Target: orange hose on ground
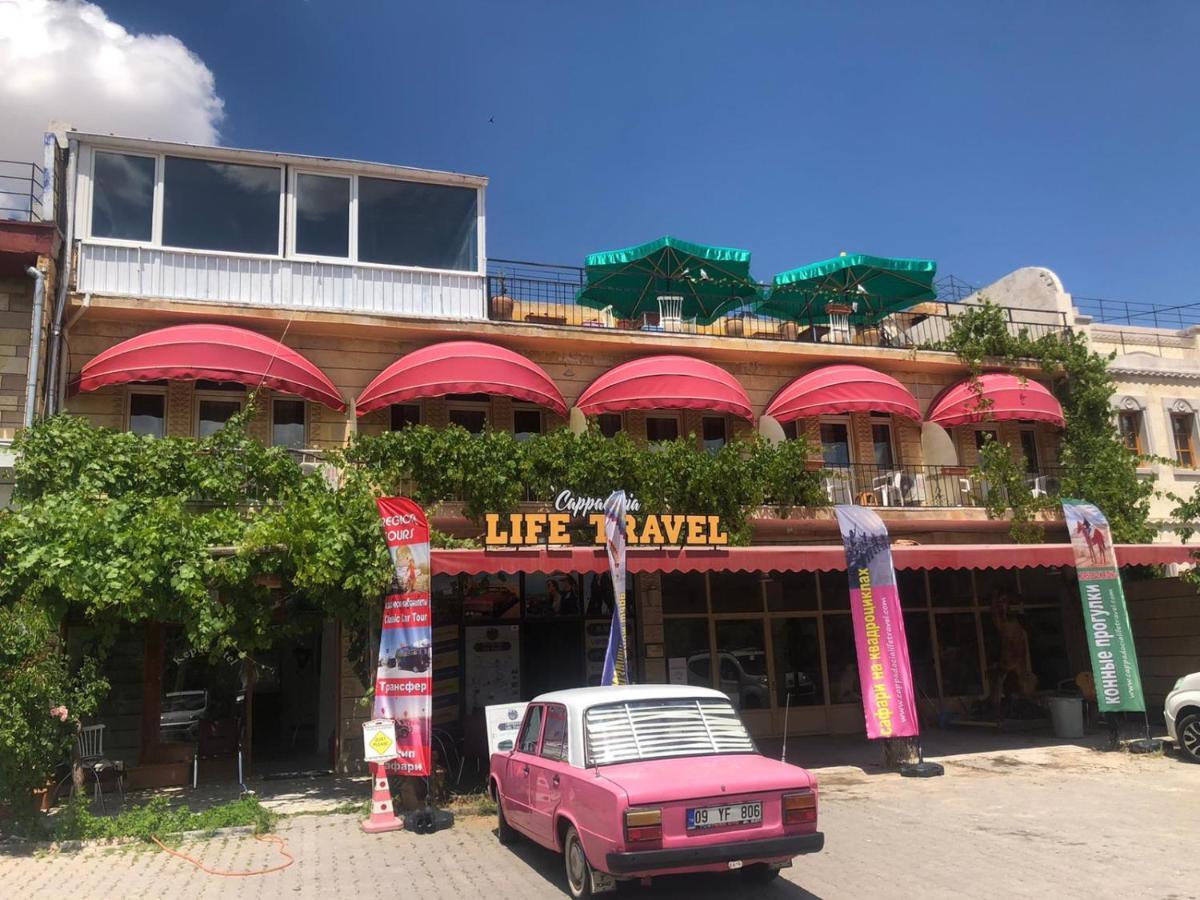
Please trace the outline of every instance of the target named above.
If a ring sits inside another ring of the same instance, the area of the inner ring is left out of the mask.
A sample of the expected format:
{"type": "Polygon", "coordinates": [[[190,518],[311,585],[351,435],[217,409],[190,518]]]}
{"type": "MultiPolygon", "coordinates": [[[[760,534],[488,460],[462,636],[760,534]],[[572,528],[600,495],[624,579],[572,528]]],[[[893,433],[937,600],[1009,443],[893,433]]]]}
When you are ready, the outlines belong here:
{"type": "Polygon", "coordinates": [[[243,872],[234,872],[218,870],[210,868],[188,855],[171,849],[161,842],[156,836],[152,836],[152,840],[165,852],[188,862],[210,875],[233,877],[247,877],[263,875],[282,870],[292,865],[295,861],[294,857],[285,849],[286,845],[284,839],[274,835],[260,835],[254,835],[255,840],[276,842],[278,852],[289,860],[282,864],[255,871],[243,872]]]}

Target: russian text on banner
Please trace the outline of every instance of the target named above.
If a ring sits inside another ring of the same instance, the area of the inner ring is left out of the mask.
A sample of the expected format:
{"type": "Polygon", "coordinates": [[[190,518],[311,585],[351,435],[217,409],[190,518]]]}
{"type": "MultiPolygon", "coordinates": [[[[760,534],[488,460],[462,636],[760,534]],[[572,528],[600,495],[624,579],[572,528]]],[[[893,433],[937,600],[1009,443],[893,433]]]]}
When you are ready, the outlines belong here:
{"type": "Polygon", "coordinates": [[[1062,504],[1073,550],[1099,710],[1145,712],[1145,704],[1136,652],[1109,524],[1105,516],[1095,505],[1080,500],[1063,499],[1062,504]]]}
{"type": "Polygon", "coordinates": [[[379,498],[377,502],[388,550],[393,564],[393,578],[385,598],[375,686],[374,719],[389,718],[396,721],[396,758],[386,764],[391,773],[411,776],[428,776],[431,772],[430,738],[432,694],[432,615],[430,597],[430,558],[429,527],[422,509],[408,498],[379,498]]]}
{"type": "Polygon", "coordinates": [[[601,681],[602,685],[619,685],[628,683],[625,625],[626,619],[626,514],[628,503],[625,491],[614,491],[605,502],[605,545],[609,563],[614,595],[614,607],[611,622],[609,639],[601,681]]]}
{"type": "Polygon", "coordinates": [[[857,652],[859,678],[868,738],[915,737],[919,732],[908,647],[887,529],[880,517],[869,508],[840,504],[835,509],[847,558],[852,618],[857,652]]]}

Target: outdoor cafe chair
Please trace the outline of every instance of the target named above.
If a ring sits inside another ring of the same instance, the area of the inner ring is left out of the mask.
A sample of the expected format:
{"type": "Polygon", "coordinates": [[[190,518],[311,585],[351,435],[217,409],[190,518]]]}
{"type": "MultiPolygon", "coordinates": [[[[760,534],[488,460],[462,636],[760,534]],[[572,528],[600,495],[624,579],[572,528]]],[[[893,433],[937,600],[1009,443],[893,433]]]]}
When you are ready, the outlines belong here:
{"type": "Polygon", "coordinates": [[[836,473],[824,478],[824,484],[828,500],[832,503],[848,504],[853,502],[852,491],[848,473],[836,473]]]}
{"type": "Polygon", "coordinates": [[[81,727],[76,737],[76,746],[79,764],[86,777],[90,777],[93,782],[95,799],[100,802],[101,810],[106,811],[102,783],[115,781],[123,803],[125,798],[123,762],[110,760],[104,756],[103,739],[106,725],[100,724],[81,727]]]}

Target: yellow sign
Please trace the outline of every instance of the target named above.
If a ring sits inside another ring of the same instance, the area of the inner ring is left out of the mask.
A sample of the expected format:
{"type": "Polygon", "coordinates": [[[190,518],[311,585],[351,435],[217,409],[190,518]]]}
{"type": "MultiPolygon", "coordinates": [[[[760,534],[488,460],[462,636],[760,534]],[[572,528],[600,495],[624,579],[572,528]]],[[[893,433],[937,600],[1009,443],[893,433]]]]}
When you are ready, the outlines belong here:
{"type": "MultiPolygon", "coordinates": [[[[625,517],[626,537],[628,546],[701,546],[724,545],[728,543],[728,534],[721,528],[719,516],[703,515],[668,515],[648,514],[640,524],[632,514],[625,517]]],[[[508,515],[486,514],[485,546],[518,546],[539,545],[562,546],[572,543],[568,529],[573,517],[568,513],[517,513],[508,515]]],[[[605,544],[604,515],[597,512],[587,517],[592,529],[593,544],[605,544]]]]}
{"type": "Polygon", "coordinates": [[[378,731],[370,743],[371,748],[379,755],[383,755],[391,746],[393,742],[383,731],[378,731]]]}
{"type": "Polygon", "coordinates": [[[396,758],[395,720],[390,719],[375,719],[363,723],[363,741],[365,762],[385,762],[396,758]]]}

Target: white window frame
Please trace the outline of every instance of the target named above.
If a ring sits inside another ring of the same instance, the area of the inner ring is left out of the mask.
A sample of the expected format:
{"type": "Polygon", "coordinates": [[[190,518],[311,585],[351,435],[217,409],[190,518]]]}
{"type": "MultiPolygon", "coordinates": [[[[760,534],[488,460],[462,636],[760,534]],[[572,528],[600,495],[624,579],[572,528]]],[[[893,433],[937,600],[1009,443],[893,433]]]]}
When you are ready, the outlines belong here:
{"type": "Polygon", "coordinates": [[[346,173],[323,171],[318,169],[291,167],[289,171],[287,199],[287,241],[286,254],[288,258],[307,261],[348,265],[357,265],[357,238],[358,180],[356,176],[346,173]],[[349,182],[349,210],[348,255],[344,257],[300,253],[296,248],[298,213],[298,179],[299,175],[308,175],[341,179],[349,182]]]}
{"type": "Polygon", "coordinates": [[[87,176],[87,188],[79,198],[82,208],[78,210],[84,227],[80,229],[80,234],[87,234],[87,242],[102,245],[128,247],[161,247],[163,181],[163,155],[154,153],[98,146],[89,148],[85,161],[87,176]],[[96,236],[92,234],[96,177],[94,171],[97,152],[123,156],[154,159],[155,163],[151,216],[151,238],[149,242],[118,238],[96,236]]]}
{"type": "Polygon", "coordinates": [[[447,424],[454,424],[450,418],[450,413],[455,410],[462,411],[481,411],[485,414],[484,425],[484,431],[492,429],[491,401],[467,401],[446,399],[447,424]]]}
{"type": "Polygon", "coordinates": [[[896,470],[902,466],[896,441],[896,431],[894,418],[891,414],[883,415],[868,415],[868,425],[872,430],[871,434],[872,466],[877,467],[874,458],[874,447],[875,443],[873,428],[877,425],[888,428],[888,442],[892,461],[891,468],[896,470]]]}
{"type": "Polygon", "coordinates": [[[420,425],[425,423],[425,408],[422,400],[418,399],[402,401],[401,403],[389,404],[388,409],[388,432],[397,431],[399,430],[392,427],[392,411],[395,406],[415,406],[418,411],[417,421],[413,425],[420,425]]]}
{"type": "MultiPolygon", "coordinates": [[[[845,426],[847,435],[848,454],[849,460],[847,464],[851,467],[855,466],[858,458],[852,417],[848,415],[825,415],[818,417],[817,444],[824,465],[829,465],[824,460],[824,447],[820,435],[820,424],[840,424],[845,426]]],[[[797,435],[801,433],[798,426],[797,435]]]]}
{"type": "Polygon", "coordinates": [[[199,439],[200,406],[202,400],[219,401],[233,401],[237,403],[240,411],[244,410],[246,401],[246,391],[239,393],[232,391],[216,391],[207,390],[194,392],[192,423],[192,436],[199,439]]]}
{"type": "Polygon", "coordinates": [[[169,406],[167,397],[168,391],[167,387],[156,385],[143,385],[134,383],[126,386],[123,410],[124,432],[131,433],[131,403],[133,394],[159,395],[163,397],[163,438],[167,437],[169,433],[169,406]]]}
{"type": "Polygon", "coordinates": [[[646,436],[646,441],[661,442],[650,438],[648,425],[651,419],[664,420],[673,420],[676,424],[676,440],[684,437],[682,417],[681,413],[677,411],[660,411],[656,410],[647,412],[645,416],[646,436]]]}
{"type": "Polygon", "coordinates": [[[539,430],[537,434],[546,434],[546,421],[545,410],[535,404],[525,403],[513,403],[514,418],[512,432],[514,436],[518,433],[516,428],[515,419],[516,412],[527,412],[536,413],[539,418],[539,430]]]}
{"type": "Polygon", "coordinates": [[[290,394],[272,394],[270,398],[268,428],[269,446],[284,446],[276,444],[274,438],[275,416],[275,404],[280,401],[301,403],[303,413],[303,420],[302,424],[304,436],[304,442],[300,448],[285,448],[295,450],[301,450],[308,449],[308,441],[310,421],[308,403],[304,398],[290,394]]]}

